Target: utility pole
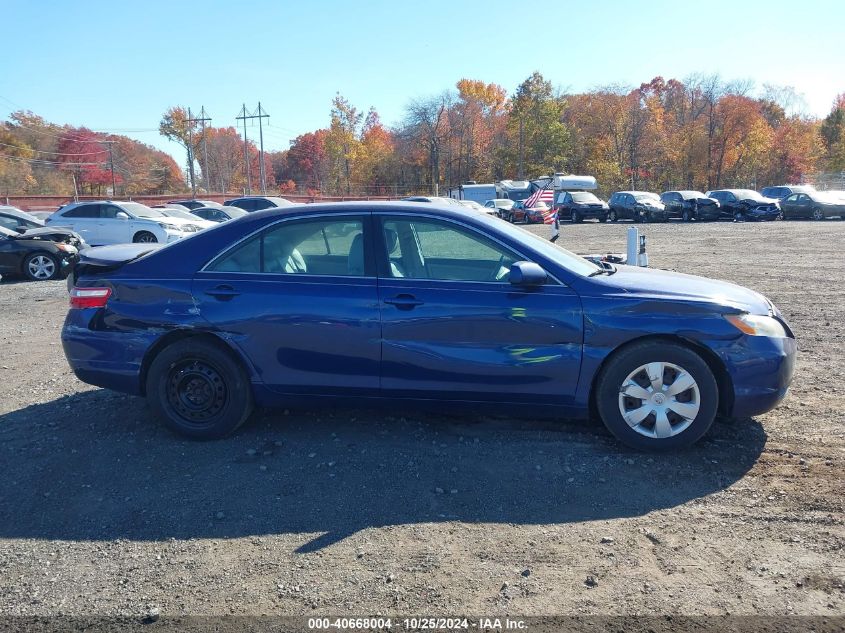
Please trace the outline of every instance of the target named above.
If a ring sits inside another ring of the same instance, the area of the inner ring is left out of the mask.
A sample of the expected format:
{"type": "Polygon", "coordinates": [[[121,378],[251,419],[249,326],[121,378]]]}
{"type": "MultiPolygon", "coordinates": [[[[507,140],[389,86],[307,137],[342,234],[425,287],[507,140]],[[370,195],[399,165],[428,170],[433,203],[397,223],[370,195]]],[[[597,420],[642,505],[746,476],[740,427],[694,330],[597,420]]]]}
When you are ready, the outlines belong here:
{"type": "Polygon", "coordinates": [[[186,121],[188,125],[189,141],[188,148],[188,156],[189,170],[192,192],[192,198],[196,198],[196,188],[194,168],[193,143],[193,120],[190,107],[188,109],[188,118],[186,121]]]}
{"type": "Polygon", "coordinates": [[[263,143],[263,132],[262,119],[270,116],[264,112],[259,101],[256,113],[248,115],[244,103],[241,116],[236,117],[237,121],[243,119],[244,123],[244,150],[246,166],[247,180],[248,189],[247,193],[251,193],[251,185],[249,173],[249,167],[248,148],[246,134],[246,119],[259,119],[259,129],[260,151],[259,156],[260,176],[260,185],[262,194],[266,196],[266,176],[263,143]]]}
{"type": "Polygon", "coordinates": [[[523,180],[524,178],[524,125],[521,112],[519,115],[519,128],[518,151],[518,179],[523,180]]]}
{"type": "Polygon", "coordinates": [[[99,141],[99,143],[107,145],[109,153],[109,159],[111,175],[112,185],[112,197],[116,197],[116,182],[114,168],[113,154],[113,150],[112,146],[117,141],[99,141]]]}
{"type": "Polygon", "coordinates": [[[269,115],[262,113],[262,108],[259,100],[258,105],[257,115],[259,122],[260,148],[259,160],[260,164],[260,180],[262,195],[266,195],[266,182],[265,161],[263,145],[263,137],[262,118],[269,118],[269,115]]]}
{"type": "Polygon", "coordinates": [[[247,115],[246,107],[244,102],[242,109],[242,115],[237,117],[236,120],[243,120],[244,130],[244,152],[245,170],[247,187],[245,194],[251,194],[251,187],[249,157],[246,124],[247,119],[252,117],[247,115]]]}
{"type": "Polygon", "coordinates": [[[196,198],[196,189],[194,185],[193,164],[193,149],[192,134],[193,124],[199,122],[201,125],[204,156],[203,178],[207,192],[210,192],[210,181],[209,177],[210,171],[208,157],[206,133],[205,126],[205,122],[213,120],[206,115],[203,105],[199,118],[192,118],[190,108],[188,110],[188,117],[187,122],[189,126],[189,133],[191,148],[189,151],[190,167],[192,184],[193,197],[196,198]]]}

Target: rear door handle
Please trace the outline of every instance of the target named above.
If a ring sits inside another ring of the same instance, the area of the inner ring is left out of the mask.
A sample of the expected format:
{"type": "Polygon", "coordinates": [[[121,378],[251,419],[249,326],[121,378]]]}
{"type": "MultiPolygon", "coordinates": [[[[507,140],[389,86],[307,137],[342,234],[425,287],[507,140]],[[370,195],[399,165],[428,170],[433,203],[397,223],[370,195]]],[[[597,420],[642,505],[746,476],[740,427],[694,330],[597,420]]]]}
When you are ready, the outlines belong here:
{"type": "Polygon", "coordinates": [[[385,299],[385,304],[394,305],[400,309],[411,309],[418,305],[422,305],[424,302],[409,294],[400,294],[393,298],[385,299]]]}
{"type": "Polygon", "coordinates": [[[208,295],[223,301],[229,300],[241,294],[230,285],[220,285],[203,292],[208,295]]]}

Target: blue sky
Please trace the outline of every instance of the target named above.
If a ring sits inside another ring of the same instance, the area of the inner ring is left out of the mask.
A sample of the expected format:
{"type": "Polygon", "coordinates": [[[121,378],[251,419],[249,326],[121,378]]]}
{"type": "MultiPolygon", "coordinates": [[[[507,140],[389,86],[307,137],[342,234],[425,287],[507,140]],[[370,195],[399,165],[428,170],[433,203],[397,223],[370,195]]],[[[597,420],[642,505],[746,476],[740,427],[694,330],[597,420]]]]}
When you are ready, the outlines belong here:
{"type": "MultiPolygon", "coordinates": [[[[837,93],[845,91],[845,2],[829,0],[795,2],[747,0],[688,2],[594,0],[585,2],[427,0],[423,2],[306,0],[301,2],[257,0],[247,3],[173,0],[99,1],[0,0],[4,50],[0,60],[0,117],[23,107],[49,120],[122,133],[170,151],[182,163],[182,153],[155,132],[162,113],[172,104],[206,109],[216,126],[233,125],[243,102],[253,110],[259,100],[271,117],[264,136],[266,149],[284,149],[296,135],[327,125],[332,96],[338,91],[362,110],[374,105],[387,125],[398,122],[409,99],[442,92],[463,77],[499,83],[510,92],[535,69],[561,88],[578,91],[609,84],[639,85],[655,76],[682,78],[694,72],[719,73],[724,79],[752,79],[759,88],[765,83],[794,86],[805,98],[807,114],[824,116],[837,93]]],[[[257,137],[257,128],[247,130],[251,138],[257,137]]]]}

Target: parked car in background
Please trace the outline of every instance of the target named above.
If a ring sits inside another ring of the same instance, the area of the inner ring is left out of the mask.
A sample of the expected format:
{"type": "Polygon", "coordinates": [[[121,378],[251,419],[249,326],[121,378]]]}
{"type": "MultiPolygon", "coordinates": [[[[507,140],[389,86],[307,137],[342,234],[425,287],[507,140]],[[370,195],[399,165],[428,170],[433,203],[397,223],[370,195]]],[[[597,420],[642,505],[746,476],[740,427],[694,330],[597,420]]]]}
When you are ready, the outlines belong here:
{"type": "Polygon", "coordinates": [[[177,200],[171,201],[167,204],[178,204],[190,210],[202,207],[217,207],[224,206],[219,203],[214,201],[209,200],[187,199],[182,200],[177,200]]]}
{"type": "Polygon", "coordinates": [[[793,219],[804,218],[818,220],[834,217],[845,218],[845,199],[842,192],[821,192],[814,190],[802,193],[794,193],[779,202],[784,219],[793,219]]]}
{"type": "Polygon", "coordinates": [[[458,206],[460,205],[460,201],[451,198],[439,196],[411,196],[402,198],[402,201],[413,202],[430,203],[458,206]]]}
{"type": "Polygon", "coordinates": [[[493,209],[487,208],[474,200],[462,199],[458,200],[459,204],[460,204],[476,212],[488,215],[497,216],[497,212],[493,209]]]}
{"type": "Polygon", "coordinates": [[[498,217],[502,218],[506,217],[508,211],[512,208],[516,201],[509,199],[492,199],[486,201],[484,204],[485,208],[492,209],[498,217]]]}
{"type": "Polygon", "coordinates": [[[147,397],[152,419],[196,440],[219,438],[232,433],[247,420],[256,406],[308,406],[345,397],[408,407],[422,400],[449,410],[457,403],[523,416],[542,411],[556,417],[588,417],[594,409],[617,439],[637,449],[673,451],[693,444],[707,432],[717,415],[745,418],[773,409],[788,393],[798,344],[780,312],[765,296],[735,284],[661,270],[628,266],[599,266],[549,243],[547,239],[480,214],[469,214],[453,206],[370,202],[304,205],[251,215],[168,246],[133,244],[85,250],[72,278],[70,307],[62,332],[63,349],[74,374],[89,384],[147,397]]]}
{"type": "Polygon", "coordinates": [[[15,207],[0,205],[0,227],[2,227],[20,232],[30,229],[44,226],[44,221],[34,216],[15,207]]]}
{"type": "Polygon", "coordinates": [[[608,201],[608,220],[612,222],[622,219],[629,219],[635,222],[664,222],[668,220],[669,215],[658,194],[641,191],[621,191],[613,194],[608,201]]]}
{"type": "Polygon", "coordinates": [[[150,243],[155,242],[168,243],[195,233],[202,229],[196,222],[168,216],[158,209],[154,209],[135,202],[100,201],[71,203],[61,208],[48,218],[47,226],[67,227],[80,234],[85,241],[92,245],[100,245],[139,242],[150,243]]]}
{"type": "Polygon", "coordinates": [[[815,188],[811,185],[783,185],[779,186],[764,187],[760,192],[763,197],[781,200],[794,193],[806,193],[815,191],[815,188]]]}
{"type": "MultiPolygon", "coordinates": [[[[293,203],[281,197],[269,196],[246,196],[225,201],[224,206],[232,206],[240,208],[248,212],[252,212],[262,210],[268,208],[293,206],[293,203]]],[[[202,206],[216,206],[212,204],[202,206]]]]}
{"type": "Polygon", "coordinates": [[[247,214],[247,212],[237,207],[224,206],[218,207],[203,207],[197,208],[192,211],[193,214],[205,220],[218,223],[230,220],[247,214]]]}
{"type": "Polygon", "coordinates": [[[684,221],[704,221],[717,220],[721,217],[720,204],[718,200],[708,197],[702,192],[691,190],[664,191],[660,196],[660,200],[664,205],[670,218],[679,218],[684,221]]]}
{"type": "Polygon", "coordinates": [[[65,230],[55,230],[45,227],[29,229],[24,234],[0,225],[0,276],[20,276],[33,280],[48,280],[60,278],[67,274],[78,259],[79,250],[84,247],[84,243],[75,233],[65,230]]]}
{"type": "Polygon", "coordinates": [[[176,203],[167,203],[165,204],[159,204],[153,205],[149,208],[158,209],[164,209],[168,208],[182,210],[180,211],[190,212],[190,208],[180,204],[176,203]]]}
{"type": "Polygon", "coordinates": [[[47,211],[45,210],[29,210],[25,212],[39,221],[43,224],[47,218],[55,212],[55,209],[47,211]]]}
{"type": "Polygon", "coordinates": [[[601,222],[607,221],[609,212],[609,205],[590,192],[584,191],[563,191],[559,193],[554,207],[558,214],[559,220],[569,220],[573,222],[581,222],[585,219],[594,218],[601,222]]]}
{"type": "Polygon", "coordinates": [[[527,224],[543,223],[545,215],[550,211],[549,207],[544,201],[537,201],[533,207],[527,208],[525,200],[521,200],[514,203],[512,207],[506,212],[505,218],[508,222],[515,223],[523,222],[527,224]]]}
{"type": "Polygon", "coordinates": [[[776,220],[780,218],[781,212],[778,200],[764,197],[756,191],[748,189],[724,189],[706,192],[706,195],[719,201],[721,215],[739,221],[759,221],[776,220]]]}
{"type": "Polygon", "coordinates": [[[180,218],[189,221],[203,229],[212,227],[216,225],[216,222],[211,222],[202,218],[183,208],[177,208],[174,206],[165,206],[165,207],[158,209],[167,216],[170,217],[180,218]]]}

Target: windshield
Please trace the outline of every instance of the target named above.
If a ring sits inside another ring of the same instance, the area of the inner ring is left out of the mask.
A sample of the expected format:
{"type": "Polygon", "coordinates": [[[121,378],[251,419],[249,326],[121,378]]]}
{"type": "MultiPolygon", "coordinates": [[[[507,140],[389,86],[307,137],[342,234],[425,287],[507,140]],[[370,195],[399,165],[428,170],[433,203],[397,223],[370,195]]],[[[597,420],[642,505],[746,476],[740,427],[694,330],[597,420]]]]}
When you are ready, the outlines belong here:
{"type": "Polygon", "coordinates": [[[656,202],[660,199],[657,194],[649,193],[641,193],[634,196],[636,200],[640,202],[651,201],[656,202]]]}
{"type": "Polygon", "coordinates": [[[576,202],[581,203],[597,203],[601,201],[593,194],[589,192],[571,192],[572,199],[576,202]]]}
{"type": "Polygon", "coordinates": [[[706,197],[704,193],[697,191],[680,191],[681,196],[686,200],[697,198],[704,198],[706,197]]]}
{"type": "Polygon", "coordinates": [[[117,205],[124,209],[132,215],[137,217],[148,218],[166,217],[166,215],[159,210],[148,207],[139,203],[129,202],[121,202],[117,205]]]}
{"type": "Polygon", "coordinates": [[[563,248],[558,246],[520,226],[510,225],[515,230],[510,234],[517,240],[568,270],[578,275],[587,276],[601,269],[591,262],[563,248]]]}

